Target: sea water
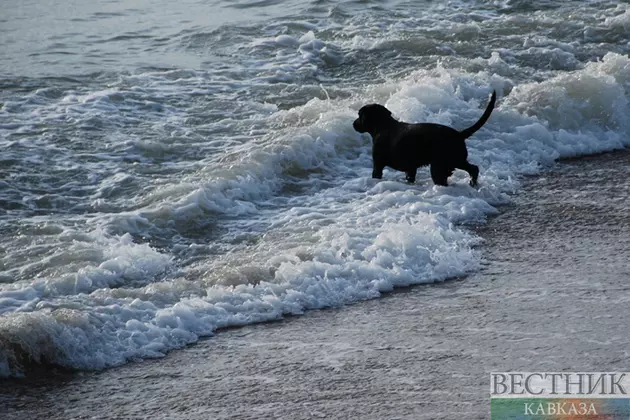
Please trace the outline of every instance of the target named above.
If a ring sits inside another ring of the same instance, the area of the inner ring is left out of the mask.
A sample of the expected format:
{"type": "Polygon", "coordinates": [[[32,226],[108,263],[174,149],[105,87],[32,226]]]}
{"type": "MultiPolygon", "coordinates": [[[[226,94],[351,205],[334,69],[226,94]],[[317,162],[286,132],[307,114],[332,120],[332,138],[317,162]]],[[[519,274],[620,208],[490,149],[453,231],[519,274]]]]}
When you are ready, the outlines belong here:
{"type": "Polygon", "coordinates": [[[79,369],[99,369],[159,356],[223,329],[378,297],[396,287],[441,281],[474,272],[480,265],[482,240],[466,227],[483,222],[519,191],[521,176],[536,173],[556,160],[630,146],[630,6],[618,1],[360,1],[292,0],[175,2],[137,0],[90,3],[72,1],[56,7],[40,0],[8,1],[0,18],[0,352],[0,376],[21,376],[40,365],[79,369]],[[404,173],[386,170],[383,180],[371,180],[371,138],[351,129],[359,107],[374,102],[386,105],[397,119],[409,122],[437,122],[463,130],[482,115],[493,89],[498,93],[498,104],[486,125],[467,141],[470,161],[482,169],[478,188],[469,187],[467,173],[456,171],[447,187],[434,186],[426,169],[419,169],[415,186],[404,182],[404,173]]]}

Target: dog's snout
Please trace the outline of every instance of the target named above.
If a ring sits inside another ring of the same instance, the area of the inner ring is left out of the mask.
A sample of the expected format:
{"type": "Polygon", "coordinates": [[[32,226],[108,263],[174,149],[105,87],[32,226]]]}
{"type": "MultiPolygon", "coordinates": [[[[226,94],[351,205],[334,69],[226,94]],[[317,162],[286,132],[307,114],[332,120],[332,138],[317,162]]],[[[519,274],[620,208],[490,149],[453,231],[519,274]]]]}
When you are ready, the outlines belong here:
{"type": "Polygon", "coordinates": [[[360,133],[364,133],[365,131],[362,126],[360,119],[356,119],[353,123],[353,127],[355,130],[356,131],[360,133]]]}

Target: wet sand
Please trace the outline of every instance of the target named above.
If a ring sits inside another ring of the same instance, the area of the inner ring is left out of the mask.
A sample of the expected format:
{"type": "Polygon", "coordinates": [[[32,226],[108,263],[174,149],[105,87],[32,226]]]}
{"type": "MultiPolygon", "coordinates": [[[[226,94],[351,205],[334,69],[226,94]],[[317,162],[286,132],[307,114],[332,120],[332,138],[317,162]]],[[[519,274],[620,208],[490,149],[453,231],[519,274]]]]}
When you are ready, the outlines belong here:
{"type": "Polygon", "coordinates": [[[337,309],[314,311],[278,322],[229,330],[158,360],[150,360],[100,372],[59,375],[30,381],[4,381],[0,386],[0,419],[142,418],[161,419],[479,419],[489,418],[489,372],[494,371],[626,371],[630,348],[630,213],[630,152],[624,151],[562,162],[548,172],[525,180],[522,192],[496,218],[475,229],[486,241],[480,248],[485,261],[483,270],[466,278],[438,284],[401,289],[382,298],[337,309]]]}

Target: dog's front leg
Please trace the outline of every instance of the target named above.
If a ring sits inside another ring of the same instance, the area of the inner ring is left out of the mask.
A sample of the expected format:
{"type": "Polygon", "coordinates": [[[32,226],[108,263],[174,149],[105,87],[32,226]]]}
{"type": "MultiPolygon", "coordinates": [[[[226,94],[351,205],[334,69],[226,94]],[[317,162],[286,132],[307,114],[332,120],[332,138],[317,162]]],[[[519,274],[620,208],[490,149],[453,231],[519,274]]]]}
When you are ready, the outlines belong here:
{"type": "Polygon", "coordinates": [[[378,179],[382,179],[384,169],[386,165],[387,149],[387,145],[375,139],[372,149],[373,167],[372,178],[378,179]]]}
{"type": "Polygon", "coordinates": [[[415,169],[406,172],[406,181],[411,184],[415,183],[417,168],[413,168],[415,169]]]}
{"type": "Polygon", "coordinates": [[[383,172],[384,166],[378,166],[375,164],[374,163],[372,174],[372,178],[378,179],[382,179],[383,172]]]}
{"type": "Polygon", "coordinates": [[[449,170],[443,164],[433,163],[430,168],[431,177],[435,185],[444,186],[449,186],[447,181],[449,174],[449,170]]]}

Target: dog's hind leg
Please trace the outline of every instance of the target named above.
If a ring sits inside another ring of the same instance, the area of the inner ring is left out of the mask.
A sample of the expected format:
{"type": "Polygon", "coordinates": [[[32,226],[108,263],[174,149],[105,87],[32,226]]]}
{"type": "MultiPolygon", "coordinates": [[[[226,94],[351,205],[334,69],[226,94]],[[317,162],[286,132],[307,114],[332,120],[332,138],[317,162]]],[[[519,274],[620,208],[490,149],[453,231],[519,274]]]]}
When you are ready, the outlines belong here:
{"type": "Polygon", "coordinates": [[[430,172],[432,180],[433,180],[434,184],[444,186],[448,186],[447,180],[450,172],[449,168],[444,165],[440,164],[431,164],[430,172]]]}
{"type": "Polygon", "coordinates": [[[406,181],[411,184],[415,183],[417,168],[412,169],[414,170],[406,171],[406,181]]]}
{"type": "Polygon", "coordinates": [[[470,162],[465,161],[456,168],[464,170],[469,173],[469,174],[471,178],[470,185],[474,187],[477,185],[477,181],[479,173],[479,169],[478,166],[468,163],[470,162]]]}

